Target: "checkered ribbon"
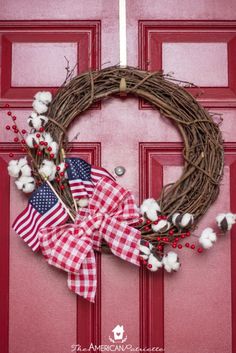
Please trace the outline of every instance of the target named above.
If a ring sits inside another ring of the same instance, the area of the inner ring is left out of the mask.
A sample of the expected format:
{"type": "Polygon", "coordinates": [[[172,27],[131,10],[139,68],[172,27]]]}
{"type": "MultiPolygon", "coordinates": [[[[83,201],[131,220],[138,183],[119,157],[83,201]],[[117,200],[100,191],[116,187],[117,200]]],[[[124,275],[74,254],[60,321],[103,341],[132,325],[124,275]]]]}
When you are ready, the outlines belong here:
{"type": "Polygon", "coordinates": [[[139,266],[139,245],[141,236],[139,231],[129,225],[137,222],[139,216],[138,211],[131,193],[123,188],[114,181],[106,177],[100,180],[95,187],[94,192],[89,202],[88,208],[83,208],[79,209],[76,219],[75,224],[68,224],[56,227],[44,228],[39,231],[39,237],[41,249],[48,263],[68,272],[68,287],[74,292],[92,302],[94,302],[96,291],[97,282],[96,275],[96,262],[94,250],[101,251],[101,243],[103,238],[110,248],[112,253],[122,259],[139,266]]]}

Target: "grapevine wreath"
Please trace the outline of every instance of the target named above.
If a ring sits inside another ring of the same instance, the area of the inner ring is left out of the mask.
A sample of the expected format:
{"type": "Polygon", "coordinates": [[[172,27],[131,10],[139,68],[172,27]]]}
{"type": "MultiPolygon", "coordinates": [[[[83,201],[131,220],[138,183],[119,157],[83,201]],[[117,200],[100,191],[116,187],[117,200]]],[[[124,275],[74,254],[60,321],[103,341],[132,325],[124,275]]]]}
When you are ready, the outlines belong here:
{"type": "MultiPolygon", "coordinates": [[[[33,103],[33,111],[28,119],[31,130],[28,134],[25,130],[20,131],[16,124],[16,118],[9,109],[8,114],[14,121],[14,125],[5,127],[19,135],[15,140],[22,144],[29,157],[32,166],[24,159],[17,161],[10,161],[8,169],[10,175],[17,178],[16,186],[26,192],[31,192],[46,180],[65,206],[72,217],[76,214],[77,208],[86,206],[76,203],[72,196],[66,175],[65,155],[68,150],[67,131],[71,123],[96,102],[116,96],[134,95],[145,100],[164,117],[170,119],[180,132],[184,144],[183,151],[184,165],[181,177],[174,183],[164,186],[157,201],[151,198],[143,201],[140,207],[140,218],[131,226],[141,232],[140,256],[141,262],[153,271],[163,267],[169,272],[178,270],[180,263],[177,255],[173,250],[164,254],[165,247],[180,248],[185,247],[195,249],[200,253],[205,249],[209,249],[216,240],[216,234],[212,228],[206,228],[199,238],[200,248],[188,242],[182,244],[181,239],[188,238],[196,228],[197,223],[216,199],[218,195],[224,167],[224,156],[223,143],[219,125],[213,120],[213,116],[203,108],[191,94],[183,87],[183,83],[161,72],[148,72],[133,68],[109,67],[101,70],[86,72],[73,78],[70,74],[52,99],[50,92],[39,92],[35,95],[33,103]],[[52,178],[46,173],[51,163],[55,171],[52,178]],[[27,180],[23,178],[32,178],[27,180]]],[[[222,234],[230,230],[236,219],[233,213],[222,213],[215,218],[222,234]]],[[[104,251],[109,248],[103,238],[102,247],[104,251]]]]}

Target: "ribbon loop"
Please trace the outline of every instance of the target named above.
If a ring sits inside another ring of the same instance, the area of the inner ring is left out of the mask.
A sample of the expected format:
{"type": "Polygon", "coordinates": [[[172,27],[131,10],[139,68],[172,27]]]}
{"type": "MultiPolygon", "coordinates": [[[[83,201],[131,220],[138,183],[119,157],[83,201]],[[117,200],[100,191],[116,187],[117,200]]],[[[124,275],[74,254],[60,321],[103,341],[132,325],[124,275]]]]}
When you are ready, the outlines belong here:
{"type": "Polygon", "coordinates": [[[111,250],[113,254],[133,264],[139,266],[139,244],[141,236],[140,232],[128,225],[136,222],[139,216],[138,211],[131,193],[123,188],[114,181],[104,176],[97,184],[87,209],[83,208],[79,209],[74,225],[69,224],[53,228],[44,228],[39,231],[39,239],[43,255],[49,264],[68,272],[68,285],[71,290],[89,300],[93,302],[96,294],[96,260],[94,250],[100,251],[102,239],[104,238],[111,250]]]}

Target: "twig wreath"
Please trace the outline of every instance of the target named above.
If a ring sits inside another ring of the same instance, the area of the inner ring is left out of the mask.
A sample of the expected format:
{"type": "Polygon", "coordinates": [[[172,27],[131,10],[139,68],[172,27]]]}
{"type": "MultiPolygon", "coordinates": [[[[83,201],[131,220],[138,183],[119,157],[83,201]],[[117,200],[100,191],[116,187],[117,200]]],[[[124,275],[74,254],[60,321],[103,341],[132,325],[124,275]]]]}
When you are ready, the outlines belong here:
{"type": "MultiPolygon", "coordinates": [[[[17,136],[14,142],[20,142],[30,158],[31,168],[25,160],[11,161],[8,168],[10,175],[17,178],[16,186],[26,192],[32,192],[36,186],[40,186],[45,180],[73,219],[79,207],[86,207],[82,204],[77,204],[73,198],[68,184],[65,159],[65,155],[68,150],[67,130],[72,122],[95,103],[116,96],[134,95],[147,101],[153,108],[153,115],[157,109],[163,117],[168,118],[177,128],[182,137],[184,145],[182,154],[184,161],[182,176],[174,183],[164,186],[157,201],[151,198],[143,201],[140,207],[140,219],[132,226],[141,232],[140,257],[150,270],[154,271],[163,266],[169,272],[179,269],[179,261],[177,255],[173,252],[163,254],[164,246],[168,245],[180,249],[184,246],[178,241],[190,236],[201,218],[216,199],[218,195],[224,167],[224,153],[222,136],[218,125],[212,117],[184,87],[182,82],[160,72],[149,72],[129,67],[123,68],[115,66],[96,71],[89,71],[73,78],[70,71],[65,81],[52,99],[50,92],[39,92],[34,96],[33,111],[28,120],[31,130],[27,136],[25,130],[20,131],[15,122],[16,118],[11,111],[7,112],[14,122],[12,130],[22,138],[21,142],[17,136]]],[[[216,235],[212,228],[206,228],[199,239],[201,246],[197,249],[199,253],[211,247],[216,240],[216,235]]],[[[221,213],[216,218],[218,226],[223,233],[231,229],[236,220],[236,216],[231,213],[221,213]]],[[[184,245],[195,250],[195,245],[188,242],[184,245]]],[[[107,249],[107,243],[102,242],[103,250],[107,249]]],[[[5,127],[10,130],[10,126],[5,127]]]]}
{"type": "MultiPolygon", "coordinates": [[[[66,131],[73,120],[78,119],[80,114],[90,108],[93,103],[120,94],[131,94],[143,98],[151,104],[153,108],[160,111],[161,115],[171,120],[179,130],[184,142],[183,157],[185,162],[182,175],[175,183],[164,187],[158,201],[161,211],[161,215],[169,217],[177,212],[181,214],[190,213],[194,215],[194,225],[216,199],[219,192],[219,185],[222,177],[224,162],[224,153],[221,133],[219,128],[207,111],[199,104],[195,98],[179,85],[175,83],[175,79],[167,78],[160,72],[148,72],[133,68],[110,67],[99,71],[88,72],[74,78],[65,86],[60,89],[50,104],[48,115],[50,119],[47,130],[59,143],[59,150],[67,148],[66,131]]],[[[156,233],[143,228],[142,233],[145,239],[156,240],[156,233]]],[[[74,204],[70,194],[63,195],[63,199],[69,207],[74,204]]]]}

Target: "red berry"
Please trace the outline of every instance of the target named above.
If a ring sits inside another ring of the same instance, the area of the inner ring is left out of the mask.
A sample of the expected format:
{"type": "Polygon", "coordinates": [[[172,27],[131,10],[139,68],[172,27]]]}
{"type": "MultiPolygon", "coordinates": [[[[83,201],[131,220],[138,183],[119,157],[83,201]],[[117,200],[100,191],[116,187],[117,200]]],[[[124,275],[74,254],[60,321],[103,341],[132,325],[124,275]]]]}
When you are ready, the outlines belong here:
{"type": "Polygon", "coordinates": [[[38,133],[36,135],[37,138],[40,138],[41,135],[38,133]]]}
{"type": "Polygon", "coordinates": [[[195,245],[193,243],[191,246],[191,249],[195,249],[195,245]]]}
{"type": "Polygon", "coordinates": [[[187,241],[187,243],[185,243],[185,245],[188,249],[190,245],[187,241]]]}
{"type": "Polygon", "coordinates": [[[16,119],[16,116],[12,116],[13,121],[17,120],[16,119]]]}
{"type": "Polygon", "coordinates": [[[59,183],[61,179],[58,177],[57,176],[56,181],[59,183]]]}
{"type": "Polygon", "coordinates": [[[185,238],[185,234],[183,232],[181,235],[181,238],[185,238]]]}
{"type": "Polygon", "coordinates": [[[176,243],[172,243],[172,247],[175,248],[177,247],[177,244],[176,243]]]}
{"type": "Polygon", "coordinates": [[[143,260],[143,264],[146,265],[147,263],[147,261],[145,260],[143,260]]]}
{"type": "Polygon", "coordinates": [[[158,245],[157,248],[159,250],[163,250],[163,247],[160,245],[158,245]]]}
{"type": "Polygon", "coordinates": [[[37,148],[40,146],[38,144],[34,144],[34,148],[38,149],[37,148]]]}
{"type": "Polygon", "coordinates": [[[174,234],[174,230],[170,230],[169,233],[170,237],[171,236],[174,234]]]}
{"type": "MultiPolygon", "coordinates": [[[[69,164],[67,163],[65,163],[65,168],[68,168],[69,166],[69,164]]],[[[139,222],[143,222],[142,218],[141,220],[140,218],[139,222]]]]}
{"type": "Polygon", "coordinates": [[[41,132],[44,132],[45,129],[42,127],[38,130],[41,132]]]}
{"type": "Polygon", "coordinates": [[[20,130],[16,129],[15,128],[14,133],[18,133],[19,131],[20,130]]]}
{"type": "Polygon", "coordinates": [[[157,240],[160,241],[161,239],[161,237],[157,237],[157,240]]]}
{"type": "Polygon", "coordinates": [[[147,266],[148,268],[152,268],[152,264],[148,264],[147,266]]]}
{"type": "Polygon", "coordinates": [[[40,151],[37,151],[37,155],[40,156],[42,155],[42,151],[38,150],[40,151]]]}
{"type": "Polygon", "coordinates": [[[5,128],[7,129],[5,130],[10,130],[10,126],[8,125],[7,124],[5,128]]]}
{"type": "Polygon", "coordinates": [[[182,249],[182,244],[178,244],[178,248],[181,249],[182,249]]]}
{"type": "Polygon", "coordinates": [[[19,142],[19,140],[16,136],[14,139],[14,142],[19,142]]]}
{"type": "Polygon", "coordinates": [[[149,226],[145,226],[144,229],[145,231],[149,231],[150,230],[149,226]]]}
{"type": "Polygon", "coordinates": [[[154,221],[153,224],[156,225],[157,225],[159,221],[157,220],[158,221],[154,221]]]}
{"type": "Polygon", "coordinates": [[[186,236],[188,237],[192,234],[189,232],[190,231],[186,232],[186,236]]]}
{"type": "Polygon", "coordinates": [[[51,152],[52,150],[52,148],[50,147],[48,147],[48,151],[51,152]]]}
{"type": "Polygon", "coordinates": [[[13,130],[17,129],[17,127],[18,126],[14,125],[12,126],[13,130]]]}
{"type": "Polygon", "coordinates": [[[15,155],[13,153],[9,153],[9,157],[13,157],[15,155]]]}
{"type": "Polygon", "coordinates": [[[12,114],[9,110],[7,113],[8,116],[11,116],[12,114]]]}
{"type": "Polygon", "coordinates": [[[22,131],[23,136],[25,134],[26,134],[27,131],[24,129],[22,131]]]}
{"type": "Polygon", "coordinates": [[[60,166],[57,166],[56,169],[58,171],[60,171],[60,166]]]}
{"type": "Polygon", "coordinates": [[[146,219],[146,223],[149,224],[152,222],[148,219],[147,221],[146,219]]]}
{"type": "Polygon", "coordinates": [[[44,142],[44,145],[47,146],[49,144],[46,142],[44,142]]]}
{"type": "Polygon", "coordinates": [[[66,186],[62,185],[60,187],[61,190],[64,190],[66,188],[64,187],[66,186]]]}
{"type": "Polygon", "coordinates": [[[64,177],[64,172],[60,172],[60,176],[64,177]]]}
{"type": "Polygon", "coordinates": [[[52,158],[54,158],[54,154],[52,152],[50,155],[50,158],[54,159],[52,158]]]}
{"type": "Polygon", "coordinates": [[[203,252],[203,248],[201,247],[199,247],[197,251],[199,252],[197,253],[202,253],[203,252]]]}
{"type": "Polygon", "coordinates": [[[39,143],[42,147],[44,145],[44,141],[40,141],[39,143]]]}
{"type": "Polygon", "coordinates": [[[179,240],[178,236],[177,238],[176,236],[175,241],[178,242],[179,240]]]}

